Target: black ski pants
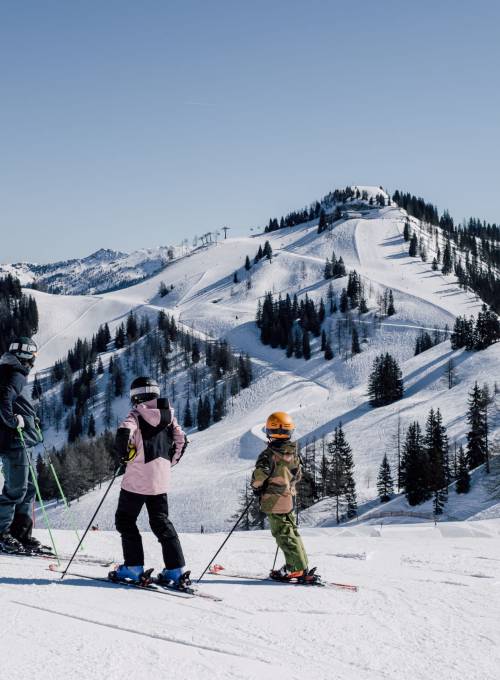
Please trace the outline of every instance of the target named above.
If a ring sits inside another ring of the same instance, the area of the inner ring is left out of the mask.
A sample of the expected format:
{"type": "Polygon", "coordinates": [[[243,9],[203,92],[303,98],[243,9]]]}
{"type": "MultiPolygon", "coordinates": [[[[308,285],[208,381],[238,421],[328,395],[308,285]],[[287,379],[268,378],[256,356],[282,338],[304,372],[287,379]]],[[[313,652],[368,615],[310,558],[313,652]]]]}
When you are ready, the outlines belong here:
{"type": "Polygon", "coordinates": [[[136,521],[145,503],[151,529],[161,544],[165,568],[172,569],[185,566],[185,562],[180,542],[176,531],[168,516],[168,503],[167,494],[151,495],[144,495],[130,492],[122,489],[120,493],[117,511],[115,517],[115,525],[117,530],[121,535],[124,559],[125,565],[130,566],[144,565],[144,554],[142,540],[136,521]]]}

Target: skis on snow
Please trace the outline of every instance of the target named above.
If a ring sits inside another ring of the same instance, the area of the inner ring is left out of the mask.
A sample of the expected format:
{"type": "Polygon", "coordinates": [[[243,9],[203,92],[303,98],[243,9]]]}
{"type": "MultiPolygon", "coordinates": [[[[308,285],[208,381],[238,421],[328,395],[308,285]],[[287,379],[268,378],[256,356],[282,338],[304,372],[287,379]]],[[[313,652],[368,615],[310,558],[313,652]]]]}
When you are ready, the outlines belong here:
{"type": "MultiPolygon", "coordinates": [[[[176,588],[162,583],[158,583],[152,576],[153,569],[149,569],[145,571],[141,581],[135,581],[127,579],[113,579],[106,576],[100,576],[85,574],[74,572],[65,572],[66,575],[104,583],[111,585],[133,588],[162,595],[169,595],[185,599],[190,599],[196,597],[200,597],[214,601],[223,601],[219,597],[203,592],[196,588],[189,587],[182,590],[176,588]]],[[[51,572],[64,573],[64,570],[60,568],[55,564],[50,564],[48,568],[51,572]]]]}
{"type": "Polygon", "coordinates": [[[222,575],[231,578],[235,578],[271,582],[277,584],[310,587],[323,587],[354,592],[358,592],[358,587],[354,585],[334,582],[327,582],[320,579],[310,582],[303,582],[296,580],[284,581],[273,579],[268,575],[251,574],[243,572],[233,572],[227,571],[221,564],[215,564],[209,568],[208,573],[215,576],[222,575]]]}
{"type": "MultiPolygon", "coordinates": [[[[44,545],[41,549],[29,551],[30,550],[16,551],[6,551],[0,550],[0,556],[9,556],[19,558],[35,558],[49,560],[59,559],[61,561],[65,561],[69,560],[69,556],[62,554],[57,555],[49,548],[44,545]]],[[[87,564],[98,565],[104,567],[112,566],[113,562],[100,559],[88,556],[78,556],[74,561],[80,564],[87,564]]]]}

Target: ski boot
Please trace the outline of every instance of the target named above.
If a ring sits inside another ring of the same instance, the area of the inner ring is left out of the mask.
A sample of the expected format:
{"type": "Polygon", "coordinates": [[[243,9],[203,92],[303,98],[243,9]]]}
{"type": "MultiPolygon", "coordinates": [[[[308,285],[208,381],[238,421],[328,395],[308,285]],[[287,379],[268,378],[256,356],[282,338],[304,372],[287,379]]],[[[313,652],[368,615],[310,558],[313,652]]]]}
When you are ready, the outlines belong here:
{"type": "Polygon", "coordinates": [[[184,566],[179,568],[171,569],[164,568],[162,572],[160,572],[156,580],[158,584],[167,587],[189,592],[192,584],[190,577],[190,571],[186,571],[184,566]]]}
{"type": "Polygon", "coordinates": [[[4,533],[0,535],[0,551],[7,553],[13,553],[24,554],[26,551],[21,543],[8,532],[4,532],[4,533]]]}
{"type": "Polygon", "coordinates": [[[316,567],[313,568],[304,570],[302,576],[297,577],[297,582],[307,585],[322,584],[321,578],[316,572],[316,567]]]}
{"type": "Polygon", "coordinates": [[[32,536],[30,536],[24,539],[18,539],[21,543],[24,549],[27,553],[34,554],[45,554],[54,555],[52,549],[48,546],[43,545],[39,540],[32,536]]]}
{"type": "Polygon", "coordinates": [[[112,581],[121,581],[147,586],[151,581],[151,575],[153,568],[145,571],[143,565],[135,566],[119,565],[116,569],[108,573],[108,578],[112,581]]]}
{"type": "Polygon", "coordinates": [[[269,573],[271,579],[283,582],[295,582],[305,584],[312,584],[319,581],[319,577],[315,573],[316,567],[310,570],[306,569],[293,571],[289,570],[287,566],[285,565],[278,570],[273,570],[269,573]]]}

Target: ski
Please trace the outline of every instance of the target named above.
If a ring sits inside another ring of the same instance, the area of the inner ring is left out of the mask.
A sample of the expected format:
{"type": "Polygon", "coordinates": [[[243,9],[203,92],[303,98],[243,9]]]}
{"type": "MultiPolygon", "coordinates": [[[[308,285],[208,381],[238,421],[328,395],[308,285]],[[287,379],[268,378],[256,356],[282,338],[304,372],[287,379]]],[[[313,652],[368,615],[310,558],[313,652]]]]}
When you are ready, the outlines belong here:
{"type": "Polygon", "coordinates": [[[191,596],[204,598],[213,601],[217,602],[221,602],[222,598],[205,592],[196,587],[188,586],[182,589],[179,589],[174,586],[169,585],[155,578],[152,583],[156,587],[175,593],[187,593],[191,596]]]}
{"type": "MultiPolygon", "coordinates": [[[[32,558],[48,560],[52,560],[59,558],[60,562],[69,561],[70,556],[61,554],[57,555],[50,551],[13,551],[15,552],[0,551],[0,556],[9,556],[19,558],[32,558]]],[[[111,566],[114,562],[102,560],[98,558],[81,556],[75,558],[75,563],[82,564],[90,564],[105,567],[111,566]]]]}
{"type": "Polygon", "coordinates": [[[254,574],[231,572],[226,571],[222,565],[217,564],[211,566],[208,571],[209,574],[217,576],[218,575],[222,575],[231,578],[237,578],[260,581],[266,581],[278,584],[311,587],[323,587],[335,589],[346,590],[352,592],[358,592],[358,586],[343,583],[329,582],[319,580],[309,583],[304,583],[296,580],[288,581],[282,581],[273,579],[268,576],[254,574]]]}
{"type": "MultiPolygon", "coordinates": [[[[193,595],[189,593],[185,593],[178,590],[161,588],[152,583],[141,584],[132,581],[112,580],[107,577],[104,577],[73,572],[66,572],[66,575],[89,580],[105,583],[112,586],[120,586],[127,587],[158,594],[161,595],[169,595],[183,599],[192,599],[193,595]]],[[[48,568],[51,572],[60,573],[64,573],[64,570],[59,568],[56,564],[50,564],[48,568]]]]}

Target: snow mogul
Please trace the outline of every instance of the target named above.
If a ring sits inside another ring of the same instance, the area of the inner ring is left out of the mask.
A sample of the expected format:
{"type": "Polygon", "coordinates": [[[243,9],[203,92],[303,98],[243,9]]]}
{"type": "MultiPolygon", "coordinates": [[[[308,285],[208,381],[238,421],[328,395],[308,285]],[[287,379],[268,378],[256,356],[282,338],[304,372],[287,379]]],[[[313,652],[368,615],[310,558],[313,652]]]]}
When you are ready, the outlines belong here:
{"type": "Polygon", "coordinates": [[[169,485],[171,467],[180,462],[189,441],[177,421],[167,399],[160,397],[160,389],[156,380],[146,377],[138,377],[131,383],[130,392],[132,410],[118,428],[115,443],[115,452],[119,463],[125,467],[115,519],[116,530],[121,534],[124,563],[109,574],[110,579],[140,582],[144,572],[144,556],[142,540],[136,522],[142,508],[146,505],[151,529],[162,546],[163,558],[165,567],[158,577],[158,581],[168,586],[184,589],[190,586],[190,572],[186,570],[184,556],[177,533],[168,516],[168,504],[167,493],[169,485]]]}
{"type": "Polygon", "coordinates": [[[0,499],[0,551],[12,553],[36,552],[42,545],[32,534],[33,523],[31,515],[31,507],[35,494],[35,487],[30,476],[29,449],[43,440],[35,410],[31,402],[22,394],[27,382],[27,378],[34,364],[37,354],[37,345],[30,337],[18,337],[11,342],[8,350],[0,358],[0,456],[3,467],[4,484],[0,499]]]}
{"type": "Polygon", "coordinates": [[[278,570],[273,569],[270,573],[271,578],[282,581],[316,582],[318,578],[314,569],[309,571],[307,555],[297,527],[294,510],[294,502],[296,494],[296,484],[300,481],[302,474],[301,463],[297,442],[291,441],[295,428],[292,418],[286,412],[274,412],[268,417],[265,428],[268,439],[268,445],[258,458],[252,476],[251,486],[255,495],[259,498],[261,511],[267,515],[272,534],[285,556],[286,564],[278,570]]]}

